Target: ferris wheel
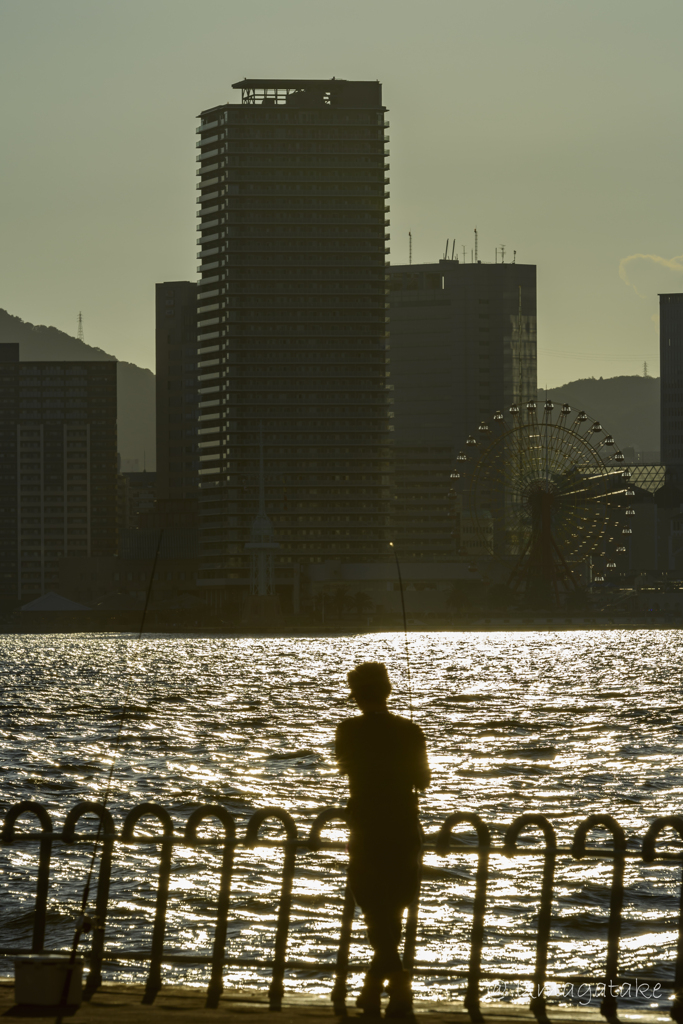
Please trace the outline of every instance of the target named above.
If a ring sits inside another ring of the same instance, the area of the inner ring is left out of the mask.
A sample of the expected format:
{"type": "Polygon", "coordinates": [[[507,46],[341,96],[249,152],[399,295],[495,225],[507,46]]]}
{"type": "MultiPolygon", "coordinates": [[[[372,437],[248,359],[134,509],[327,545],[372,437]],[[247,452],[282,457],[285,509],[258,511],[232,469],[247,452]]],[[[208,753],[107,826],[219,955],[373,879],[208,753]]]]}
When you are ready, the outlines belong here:
{"type": "Polygon", "coordinates": [[[632,531],[628,517],[636,514],[630,503],[635,493],[630,484],[631,470],[624,466],[624,456],[599,421],[591,421],[583,410],[574,414],[567,403],[558,408],[549,400],[540,407],[533,400],[521,409],[513,403],[507,415],[496,411],[491,425],[483,421],[459,454],[451,476],[461,496],[461,533],[463,554],[491,556],[508,564],[510,588],[540,601],[558,599],[561,593],[581,589],[587,583],[604,581],[604,572],[625,566],[626,542],[632,531]]]}

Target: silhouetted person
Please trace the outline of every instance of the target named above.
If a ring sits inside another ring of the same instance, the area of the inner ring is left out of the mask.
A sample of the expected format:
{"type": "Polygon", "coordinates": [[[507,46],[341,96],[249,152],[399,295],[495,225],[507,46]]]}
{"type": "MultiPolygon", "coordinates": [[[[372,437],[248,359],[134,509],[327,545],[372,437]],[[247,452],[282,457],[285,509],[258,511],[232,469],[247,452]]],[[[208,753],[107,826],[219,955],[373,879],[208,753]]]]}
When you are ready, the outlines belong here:
{"type": "Polygon", "coordinates": [[[388,979],[390,999],[386,1016],[404,1017],[413,1015],[409,976],[403,971],[399,948],[403,913],[418,893],[422,834],[419,822],[416,789],[423,790],[429,785],[430,776],[424,735],[419,727],[406,719],[389,712],[386,702],[392,688],[386,667],[379,663],[364,663],[348,673],[348,684],[363,715],[343,720],[336,730],[336,755],[341,772],[349,777],[350,798],[347,807],[350,830],[349,855],[349,885],[364,915],[374,956],[357,1003],[368,1015],[380,1015],[380,997],[384,981],[388,979]]]}

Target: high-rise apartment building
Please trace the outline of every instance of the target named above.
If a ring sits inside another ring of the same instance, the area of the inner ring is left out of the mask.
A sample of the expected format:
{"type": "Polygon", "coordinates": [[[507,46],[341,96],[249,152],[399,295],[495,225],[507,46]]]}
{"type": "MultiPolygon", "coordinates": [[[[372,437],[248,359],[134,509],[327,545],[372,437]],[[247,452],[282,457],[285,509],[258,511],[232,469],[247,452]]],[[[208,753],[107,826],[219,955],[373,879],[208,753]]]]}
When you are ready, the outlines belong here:
{"type": "Polygon", "coordinates": [[[683,482],[683,292],[677,293],[660,294],[660,327],[661,449],[661,462],[667,468],[669,479],[679,487],[683,482]]]}
{"type": "Polygon", "coordinates": [[[189,282],[166,282],[156,285],[156,480],[157,496],[163,508],[178,508],[178,502],[196,501],[198,493],[197,476],[198,465],[197,446],[197,284],[189,282]]]}
{"type": "Polygon", "coordinates": [[[0,536],[0,601],[29,601],[58,586],[60,560],[66,557],[116,554],[117,535],[116,512],[117,462],[116,421],[116,362],[19,362],[19,344],[0,345],[0,454],[3,483],[0,536]]]}
{"type": "Polygon", "coordinates": [[[200,259],[198,297],[201,584],[218,587],[248,576],[250,527],[259,507],[259,440],[262,427],[265,458],[265,502],[279,545],[278,563],[365,562],[386,558],[389,487],[387,391],[385,384],[385,261],[387,230],[387,127],[379,82],[246,80],[232,87],[241,90],[241,101],[204,110],[198,130],[200,259]]]}
{"type": "Polygon", "coordinates": [[[490,422],[495,412],[536,398],[536,267],[531,265],[442,260],[434,264],[389,267],[390,376],[394,405],[394,475],[392,528],[404,559],[446,561],[458,553],[462,541],[453,518],[453,500],[449,497],[450,473],[457,453],[482,421],[490,422]]]}

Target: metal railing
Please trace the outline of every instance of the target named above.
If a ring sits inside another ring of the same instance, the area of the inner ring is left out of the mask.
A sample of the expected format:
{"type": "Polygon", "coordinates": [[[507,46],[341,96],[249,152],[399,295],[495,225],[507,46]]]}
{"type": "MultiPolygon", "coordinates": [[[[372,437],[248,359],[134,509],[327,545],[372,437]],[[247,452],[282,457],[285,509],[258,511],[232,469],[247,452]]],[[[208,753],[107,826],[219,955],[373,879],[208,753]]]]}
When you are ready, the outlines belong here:
{"type": "MultiPolygon", "coordinates": [[[[199,805],[186,821],[182,835],[176,834],[169,811],[155,803],[140,803],[126,815],[120,834],[109,811],[101,803],[80,802],[69,811],[61,832],[55,831],[49,811],[40,803],[24,801],[9,808],[0,837],[2,844],[38,843],[39,855],[31,950],[0,947],[0,956],[44,952],[52,844],[94,844],[94,833],[78,835],[76,828],[82,816],[96,816],[101,847],[95,900],[94,927],[85,997],[89,999],[102,983],[102,961],[125,960],[150,961],[142,1003],[151,1004],[162,986],[161,963],[211,964],[206,1006],[216,1008],[222,991],[224,966],[266,967],[272,972],[268,995],[271,1010],[281,1009],[286,969],[311,969],[311,964],[286,960],[296,856],[298,851],[344,850],[346,843],[322,838],[322,829],[335,822],[346,826],[345,811],[327,807],[317,815],[306,838],[302,838],[290,813],[274,806],[256,810],[249,819],[243,838],[237,836],[235,817],[221,805],[199,805]],[[235,852],[236,848],[279,847],[284,852],[273,956],[269,961],[225,956],[235,852]],[[173,846],[212,847],[222,853],[212,955],[163,953],[173,846]],[[105,929],[115,844],[159,846],[159,866],[150,953],[105,950],[105,929]],[[285,837],[278,841],[259,836],[263,824],[279,821],[285,837]],[[159,824],[159,833],[151,837],[135,835],[137,823],[152,818],[159,824]],[[32,814],[41,826],[41,832],[17,832],[17,820],[32,814]],[[222,835],[201,839],[197,830],[203,822],[213,823],[222,835]]],[[[627,857],[648,864],[665,861],[683,865],[683,855],[656,850],[660,834],[670,828],[683,841],[683,816],[672,815],[655,819],[644,835],[640,851],[627,850],[625,831],[613,817],[602,813],[589,816],[577,827],[571,847],[558,847],[556,831],[547,816],[531,813],[518,816],[504,831],[502,845],[494,845],[488,825],[476,813],[460,812],[447,816],[438,832],[425,838],[424,849],[445,857],[455,852],[477,858],[468,968],[464,971],[415,962],[419,898],[408,908],[403,955],[404,968],[413,974],[466,978],[465,1006],[473,1021],[482,1021],[481,982],[488,979],[507,979],[509,975],[482,971],[490,855],[543,857],[543,869],[536,932],[536,953],[533,974],[515,974],[515,979],[532,981],[531,1009],[539,1021],[547,1021],[545,995],[555,869],[558,856],[606,861],[612,864],[605,973],[600,979],[577,976],[555,976],[555,980],[605,985],[601,1013],[609,1019],[617,1019],[617,991],[622,981],[618,969],[624,890],[624,868],[627,857]],[[517,845],[521,836],[533,829],[540,829],[545,840],[542,848],[517,845]],[[611,847],[587,846],[588,835],[599,829],[611,834],[611,847]],[[474,846],[453,835],[455,826],[469,826],[478,836],[474,846]]],[[[347,981],[351,968],[349,956],[355,900],[347,885],[343,902],[339,942],[335,966],[316,965],[317,970],[334,972],[335,980],[330,994],[336,1014],[346,1014],[347,981]]],[[[672,986],[671,1017],[683,1024],[683,888],[681,884],[677,921],[678,935],[672,986]]]]}

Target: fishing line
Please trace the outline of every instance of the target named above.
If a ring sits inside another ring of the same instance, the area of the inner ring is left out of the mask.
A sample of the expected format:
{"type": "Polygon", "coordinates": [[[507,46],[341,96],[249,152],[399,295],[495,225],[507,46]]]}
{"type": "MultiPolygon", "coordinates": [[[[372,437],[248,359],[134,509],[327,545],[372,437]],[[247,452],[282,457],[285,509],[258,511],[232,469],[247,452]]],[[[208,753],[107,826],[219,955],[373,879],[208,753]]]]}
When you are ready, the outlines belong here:
{"type": "MultiPolygon", "coordinates": [[[[103,825],[102,817],[100,817],[87,876],[82,895],[80,913],[76,923],[68,967],[60,1004],[60,1010],[54,1024],[62,1024],[75,964],[75,959],[82,934],[90,931],[100,923],[94,918],[90,918],[86,913],[95,863],[103,825]]],[[[123,732],[123,728],[128,710],[130,692],[132,684],[132,677],[130,673],[124,691],[120,720],[112,751],[112,758],[102,805],[105,810],[111,793],[114,770],[120,749],[123,732]]],[[[147,589],[137,640],[141,639],[148,608],[164,531],[160,529],[159,536],[147,589]]]]}
{"type": "Polygon", "coordinates": [[[410,717],[411,723],[413,720],[412,681],[411,676],[407,624],[405,604],[401,570],[396,549],[392,541],[388,543],[393,552],[397,571],[401,601],[404,630],[405,656],[406,660],[410,717]]]}

